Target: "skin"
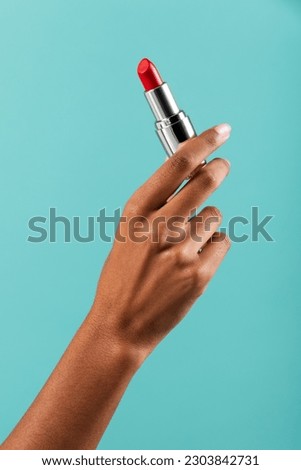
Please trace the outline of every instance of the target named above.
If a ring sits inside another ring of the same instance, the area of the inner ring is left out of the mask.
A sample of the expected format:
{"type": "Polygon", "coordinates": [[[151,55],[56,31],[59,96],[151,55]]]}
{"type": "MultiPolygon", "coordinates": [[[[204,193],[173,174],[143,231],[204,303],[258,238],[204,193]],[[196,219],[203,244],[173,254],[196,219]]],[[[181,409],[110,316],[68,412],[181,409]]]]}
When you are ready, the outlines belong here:
{"type": "Polygon", "coordinates": [[[216,207],[206,207],[195,217],[191,219],[191,211],[200,206],[221,183],[229,171],[229,162],[217,157],[202,167],[202,162],[228,139],[231,129],[229,125],[223,124],[206,131],[202,134],[182,144],[176,154],[162,165],[133,195],[126,204],[123,215],[126,220],[120,223],[112,249],[103,267],[92,308],[46,383],[28,410],[2,445],[0,449],[95,449],[132,377],[157,344],[181,321],[196,300],[204,291],[230,247],[229,239],[216,231],[221,221],[221,214],[216,207]],[[166,221],[171,217],[186,236],[176,242],[168,239],[175,235],[166,221]],[[174,193],[188,175],[194,175],[179,192],[174,193]],[[133,216],[137,222],[135,226],[129,222],[133,216]],[[134,229],[138,227],[144,228],[143,234],[134,229]],[[161,223],[156,225],[159,216],[161,223]],[[143,236],[143,241],[136,239],[143,236]]]}

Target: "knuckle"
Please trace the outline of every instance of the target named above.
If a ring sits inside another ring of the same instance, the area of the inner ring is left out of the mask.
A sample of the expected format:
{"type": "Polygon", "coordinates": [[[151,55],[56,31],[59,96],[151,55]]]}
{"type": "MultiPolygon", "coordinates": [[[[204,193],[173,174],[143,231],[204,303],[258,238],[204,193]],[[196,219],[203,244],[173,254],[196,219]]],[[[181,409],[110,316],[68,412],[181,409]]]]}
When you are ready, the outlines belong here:
{"type": "Polygon", "coordinates": [[[189,255],[190,254],[186,253],[186,250],[182,248],[183,249],[176,250],[175,255],[175,262],[176,266],[182,269],[183,268],[184,268],[191,264],[190,263],[191,260],[189,255]]]}
{"type": "Polygon", "coordinates": [[[218,143],[218,138],[219,136],[215,129],[211,129],[207,131],[204,136],[204,139],[206,143],[209,147],[216,147],[218,143]]]}
{"type": "Polygon", "coordinates": [[[161,255],[161,261],[170,265],[175,269],[180,271],[184,271],[190,270],[192,260],[190,255],[184,247],[177,248],[170,246],[162,250],[161,255]]]}
{"type": "Polygon", "coordinates": [[[230,164],[229,161],[224,158],[218,157],[217,156],[214,160],[217,164],[224,167],[227,173],[228,173],[230,168],[230,164]]]}
{"type": "Polygon", "coordinates": [[[222,220],[222,214],[220,210],[217,207],[213,206],[208,206],[204,209],[205,215],[205,220],[206,218],[213,219],[217,222],[220,223],[222,220]]]}
{"type": "Polygon", "coordinates": [[[205,167],[203,173],[201,174],[202,182],[204,187],[209,189],[213,189],[217,188],[218,184],[218,182],[215,174],[212,170],[205,167]]]}
{"type": "Polygon", "coordinates": [[[134,198],[130,198],[125,205],[123,212],[125,214],[129,216],[138,215],[139,213],[139,207],[136,200],[134,198]]]}
{"type": "Polygon", "coordinates": [[[125,205],[123,210],[123,214],[130,215],[135,213],[135,207],[136,207],[130,199],[129,201],[127,201],[125,205]]]}
{"type": "Polygon", "coordinates": [[[143,215],[141,204],[141,196],[138,188],[132,195],[125,204],[123,212],[124,214],[132,216],[139,216],[143,215]]]}
{"type": "Polygon", "coordinates": [[[172,169],[179,171],[183,171],[190,170],[191,166],[191,159],[187,153],[185,153],[179,152],[171,157],[170,160],[170,165],[172,169]]]}

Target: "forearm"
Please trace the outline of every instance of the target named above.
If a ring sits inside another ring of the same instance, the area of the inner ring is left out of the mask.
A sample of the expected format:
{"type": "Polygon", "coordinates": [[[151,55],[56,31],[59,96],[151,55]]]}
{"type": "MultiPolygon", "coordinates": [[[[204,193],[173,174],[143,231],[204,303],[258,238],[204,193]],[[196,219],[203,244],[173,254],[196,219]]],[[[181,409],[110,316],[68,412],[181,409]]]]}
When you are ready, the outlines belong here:
{"type": "Polygon", "coordinates": [[[92,310],[76,334],[63,356],[45,385],[29,409],[0,448],[5,449],[95,449],[113,414],[128,384],[141,362],[126,344],[122,343],[111,331],[106,331],[106,325],[99,324],[98,319],[99,313],[92,310]]]}

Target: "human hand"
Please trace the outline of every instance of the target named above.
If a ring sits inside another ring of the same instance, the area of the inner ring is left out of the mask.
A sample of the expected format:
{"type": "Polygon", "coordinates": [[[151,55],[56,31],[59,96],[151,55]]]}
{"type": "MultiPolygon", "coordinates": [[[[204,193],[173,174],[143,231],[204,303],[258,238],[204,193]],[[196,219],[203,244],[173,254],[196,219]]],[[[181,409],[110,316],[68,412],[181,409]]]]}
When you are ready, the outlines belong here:
{"type": "Polygon", "coordinates": [[[198,297],[202,294],[230,247],[230,242],[227,236],[216,231],[221,222],[221,214],[217,208],[208,206],[191,219],[191,212],[201,205],[221,183],[229,171],[229,163],[224,159],[216,158],[204,166],[197,168],[208,156],[225,142],[230,135],[231,129],[228,124],[221,124],[182,144],[177,153],[162,165],[133,195],[126,204],[115,238],[114,245],[101,274],[94,303],[90,314],[98,326],[114,341],[132,351],[140,363],[175,325],[181,320],[198,297]],[[194,175],[185,186],[175,195],[175,191],[190,173],[194,175]]]}
{"type": "Polygon", "coordinates": [[[135,192],[126,205],[115,239],[114,245],[102,272],[92,308],[51,375],[31,406],[2,445],[0,449],[95,449],[109,422],[129,382],[142,362],[158,343],[184,316],[198,296],[202,294],[229,248],[229,239],[215,232],[221,221],[220,211],[213,207],[204,208],[196,217],[191,219],[190,214],[218,187],[229,171],[228,161],[217,158],[199,169],[202,162],[230,136],[230,127],[224,124],[211,129],[184,143],[175,155],[161,166],[153,176],[135,192]],[[176,190],[189,174],[193,178],[175,195],[176,190]]]}

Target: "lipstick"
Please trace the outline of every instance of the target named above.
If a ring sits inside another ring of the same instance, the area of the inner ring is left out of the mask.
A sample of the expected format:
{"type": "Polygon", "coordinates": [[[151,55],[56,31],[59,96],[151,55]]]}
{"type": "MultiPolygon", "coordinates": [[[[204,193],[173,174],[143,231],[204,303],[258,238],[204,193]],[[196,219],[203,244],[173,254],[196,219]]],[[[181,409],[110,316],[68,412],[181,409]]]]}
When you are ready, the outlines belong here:
{"type": "Polygon", "coordinates": [[[144,93],[147,100],[156,120],[155,125],[156,132],[169,158],[175,153],[180,143],[185,141],[190,138],[195,137],[196,133],[190,120],[183,110],[179,108],[171,92],[167,83],[163,81],[155,65],[149,59],[145,58],[139,62],[137,70],[138,75],[144,87],[144,93]]]}

